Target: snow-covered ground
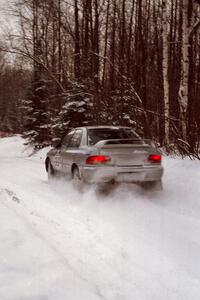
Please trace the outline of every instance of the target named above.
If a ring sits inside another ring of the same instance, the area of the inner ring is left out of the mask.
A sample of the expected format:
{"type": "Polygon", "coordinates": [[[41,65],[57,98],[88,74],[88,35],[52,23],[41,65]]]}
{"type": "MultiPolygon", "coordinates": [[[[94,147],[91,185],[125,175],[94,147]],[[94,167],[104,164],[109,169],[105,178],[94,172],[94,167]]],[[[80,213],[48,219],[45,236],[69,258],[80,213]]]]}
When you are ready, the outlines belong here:
{"type": "Polygon", "coordinates": [[[119,187],[108,197],[96,195],[94,189],[87,190],[83,193],[74,190],[71,184],[63,181],[57,182],[52,185],[48,183],[44,167],[44,159],[46,150],[41,151],[35,155],[29,156],[30,150],[24,150],[23,141],[19,136],[9,138],[0,139],[0,300],[154,300],[183,300],[200,299],[200,162],[168,158],[164,159],[165,172],[164,179],[164,191],[156,194],[143,192],[136,186],[123,185],[119,187]]]}

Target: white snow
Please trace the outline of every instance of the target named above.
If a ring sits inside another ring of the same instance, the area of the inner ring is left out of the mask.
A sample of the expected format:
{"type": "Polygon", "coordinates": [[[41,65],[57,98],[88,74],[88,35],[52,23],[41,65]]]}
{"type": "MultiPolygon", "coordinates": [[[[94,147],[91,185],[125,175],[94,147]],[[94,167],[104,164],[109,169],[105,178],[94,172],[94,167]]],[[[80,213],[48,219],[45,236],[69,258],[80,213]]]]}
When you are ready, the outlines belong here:
{"type": "Polygon", "coordinates": [[[73,189],[72,184],[62,180],[49,185],[44,167],[44,160],[47,149],[42,150],[31,156],[32,150],[25,147],[22,139],[18,136],[0,139],[0,300],[131,300],[183,300],[200,299],[200,165],[198,161],[164,158],[164,191],[157,193],[145,193],[137,186],[123,185],[119,187],[107,198],[96,194],[93,187],[81,193],[73,189]]]}

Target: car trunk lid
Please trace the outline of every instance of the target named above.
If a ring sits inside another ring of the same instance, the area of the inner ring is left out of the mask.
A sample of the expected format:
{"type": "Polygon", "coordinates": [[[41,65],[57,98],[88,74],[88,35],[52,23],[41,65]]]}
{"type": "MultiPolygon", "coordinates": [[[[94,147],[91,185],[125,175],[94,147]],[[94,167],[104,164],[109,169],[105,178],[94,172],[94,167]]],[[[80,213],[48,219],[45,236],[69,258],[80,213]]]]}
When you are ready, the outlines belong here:
{"type": "Polygon", "coordinates": [[[119,166],[141,166],[145,164],[148,160],[150,146],[149,144],[142,140],[131,140],[127,139],[125,140],[107,140],[98,142],[95,146],[100,147],[99,151],[100,155],[104,155],[108,156],[112,159],[111,160],[109,164],[113,164],[119,166]]]}

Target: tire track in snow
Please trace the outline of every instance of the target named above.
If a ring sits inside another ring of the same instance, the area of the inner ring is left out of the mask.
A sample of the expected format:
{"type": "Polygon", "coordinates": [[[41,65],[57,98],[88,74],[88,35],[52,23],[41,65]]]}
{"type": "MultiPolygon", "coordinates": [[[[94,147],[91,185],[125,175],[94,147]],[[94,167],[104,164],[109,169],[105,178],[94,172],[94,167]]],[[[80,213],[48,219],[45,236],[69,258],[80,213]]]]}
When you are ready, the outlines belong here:
{"type": "Polygon", "coordinates": [[[5,193],[6,195],[10,197],[11,200],[15,202],[20,203],[20,201],[16,194],[11,190],[6,188],[4,189],[0,189],[0,193],[6,192],[5,193]]]}
{"type": "Polygon", "coordinates": [[[38,225],[38,223],[33,222],[35,221],[30,222],[30,216],[34,218],[35,217],[40,219],[40,221],[47,223],[52,226],[61,227],[61,225],[60,224],[37,213],[32,211],[29,211],[28,208],[27,208],[22,205],[22,201],[18,198],[14,192],[9,189],[4,188],[6,189],[0,189],[0,195],[1,195],[5,194],[11,201],[16,203],[18,205],[14,207],[10,205],[13,203],[6,201],[0,201],[0,204],[10,210],[24,223],[25,227],[29,229],[33,235],[34,235],[43,243],[45,243],[48,248],[58,257],[59,257],[59,261],[64,265],[66,269],[71,271],[75,276],[83,282],[88,285],[90,290],[93,290],[93,293],[100,299],[104,300],[108,300],[103,294],[99,286],[94,284],[92,288],[91,287],[91,282],[85,277],[78,272],[69,262],[69,261],[64,254],[60,251],[58,249],[50,240],[46,238],[44,234],[43,234],[37,229],[38,225]],[[29,215],[26,214],[28,213],[29,215]]]}

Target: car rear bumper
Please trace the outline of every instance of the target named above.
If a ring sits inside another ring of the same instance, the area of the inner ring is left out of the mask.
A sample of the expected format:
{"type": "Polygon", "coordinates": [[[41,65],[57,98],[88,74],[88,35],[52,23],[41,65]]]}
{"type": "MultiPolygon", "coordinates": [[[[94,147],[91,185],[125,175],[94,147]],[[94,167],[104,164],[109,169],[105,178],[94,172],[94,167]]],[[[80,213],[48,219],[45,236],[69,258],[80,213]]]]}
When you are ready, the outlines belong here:
{"type": "Polygon", "coordinates": [[[82,180],[89,183],[102,183],[111,181],[122,182],[138,182],[157,181],[161,179],[163,174],[163,167],[160,165],[153,166],[152,165],[148,166],[133,167],[105,166],[83,166],[80,169],[82,180]]]}

